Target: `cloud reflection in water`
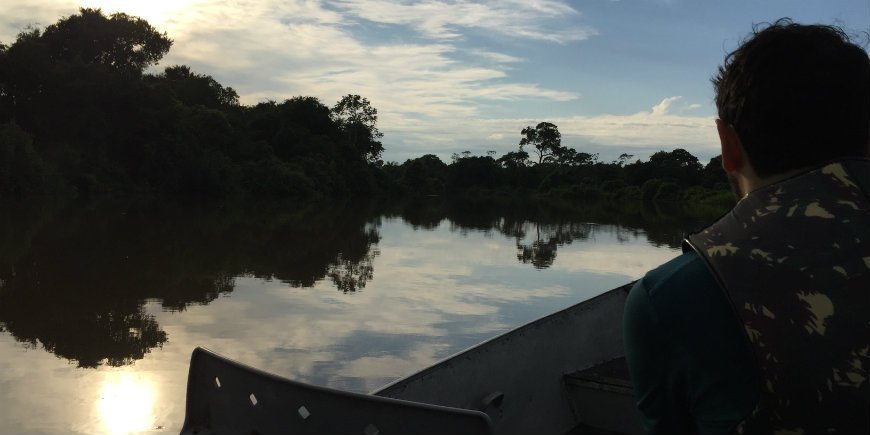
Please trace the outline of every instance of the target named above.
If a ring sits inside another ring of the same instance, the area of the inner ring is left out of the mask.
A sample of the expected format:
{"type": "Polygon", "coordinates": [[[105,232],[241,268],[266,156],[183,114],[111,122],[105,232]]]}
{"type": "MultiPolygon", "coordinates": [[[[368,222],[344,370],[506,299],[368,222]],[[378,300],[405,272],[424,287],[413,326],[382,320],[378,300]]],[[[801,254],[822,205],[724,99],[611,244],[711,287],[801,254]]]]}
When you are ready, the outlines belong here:
{"type": "Polygon", "coordinates": [[[357,391],[369,391],[503,331],[636,278],[647,269],[675,255],[674,236],[696,225],[696,220],[646,223],[625,211],[611,221],[604,215],[567,216],[533,209],[503,210],[434,203],[386,212],[378,208],[347,205],[311,210],[288,205],[220,209],[190,207],[150,209],[148,205],[104,206],[59,211],[53,224],[24,215],[19,221],[3,216],[15,208],[0,208],[0,246],[0,418],[15,433],[123,433],[133,431],[177,432],[183,421],[187,361],[194,346],[205,346],[235,359],[290,378],[357,391]],[[517,259],[517,245],[527,245],[543,239],[553,251],[544,269],[517,259]],[[571,222],[600,222],[593,227],[571,222]],[[52,268],[52,261],[63,261],[62,267],[52,268]]]}

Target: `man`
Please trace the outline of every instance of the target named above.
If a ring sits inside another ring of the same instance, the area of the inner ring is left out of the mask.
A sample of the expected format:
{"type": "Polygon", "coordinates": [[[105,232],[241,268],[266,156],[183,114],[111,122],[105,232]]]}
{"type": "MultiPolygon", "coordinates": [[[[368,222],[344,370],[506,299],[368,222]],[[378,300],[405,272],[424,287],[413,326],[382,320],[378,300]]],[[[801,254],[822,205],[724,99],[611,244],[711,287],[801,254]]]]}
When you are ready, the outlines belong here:
{"type": "Polygon", "coordinates": [[[870,63],[867,53],[834,26],[800,25],[784,19],[755,32],[727,58],[714,80],[723,166],[741,201],[715,224],[685,240],[684,254],[650,272],[633,287],[625,307],[626,354],[641,413],[650,433],[870,434],[870,388],[867,377],[870,366],[870,147],[870,63]]]}

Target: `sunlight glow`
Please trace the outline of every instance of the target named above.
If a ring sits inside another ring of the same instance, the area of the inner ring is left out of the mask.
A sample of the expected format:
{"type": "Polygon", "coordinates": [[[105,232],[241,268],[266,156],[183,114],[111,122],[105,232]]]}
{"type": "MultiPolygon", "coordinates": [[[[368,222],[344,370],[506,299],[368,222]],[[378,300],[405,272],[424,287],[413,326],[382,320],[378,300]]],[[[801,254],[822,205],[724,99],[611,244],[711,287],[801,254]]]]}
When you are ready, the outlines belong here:
{"type": "Polygon", "coordinates": [[[152,382],[135,373],[124,372],[120,373],[110,373],[102,387],[99,406],[100,417],[108,434],[124,434],[152,429],[154,425],[155,417],[153,412],[155,395],[152,382]]]}
{"type": "Polygon", "coordinates": [[[202,0],[79,0],[80,7],[101,8],[106,15],[116,12],[122,12],[132,16],[143,18],[160,31],[164,31],[172,23],[178,21],[180,16],[193,11],[193,7],[202,0]]]}

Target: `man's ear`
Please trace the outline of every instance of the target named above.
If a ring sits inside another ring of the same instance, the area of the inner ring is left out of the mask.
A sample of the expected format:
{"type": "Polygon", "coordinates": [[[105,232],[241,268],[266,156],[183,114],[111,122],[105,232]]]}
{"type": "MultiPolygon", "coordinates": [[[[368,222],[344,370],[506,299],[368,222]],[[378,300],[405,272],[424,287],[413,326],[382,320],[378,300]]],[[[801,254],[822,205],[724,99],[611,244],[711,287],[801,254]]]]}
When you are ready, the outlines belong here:
{"type": "Polygon", "coordinates": [[[726,173],[731,173],[741,168],[745,163],[744,151],[739,137],[736,131],[732,125],[717,118],[716,125],[720,140],[722,160],[722,165],[726,173]]]}

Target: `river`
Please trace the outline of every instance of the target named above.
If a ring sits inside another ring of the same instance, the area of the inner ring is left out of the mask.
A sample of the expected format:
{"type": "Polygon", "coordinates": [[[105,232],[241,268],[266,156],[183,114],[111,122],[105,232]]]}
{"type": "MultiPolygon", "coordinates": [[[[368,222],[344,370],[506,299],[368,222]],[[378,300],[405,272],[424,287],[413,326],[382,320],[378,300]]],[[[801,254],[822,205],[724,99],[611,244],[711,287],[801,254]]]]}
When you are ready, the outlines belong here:
{"type": "Polygon", "coordinates": [[[681,237],[715,218],[722,210],[641,204],[488,204],[428,198],[401,202],[334,202],[303,205],[286,201],[195,202],[176,200],[30,201],[0,203],[0,433],[178,433],[183,421],[188,360],[195,346],[203,346],[237,360],[289,378],[352,391],[367,392],[507,330],[640,277],[648,270],[678,255],[681,237]]]}

